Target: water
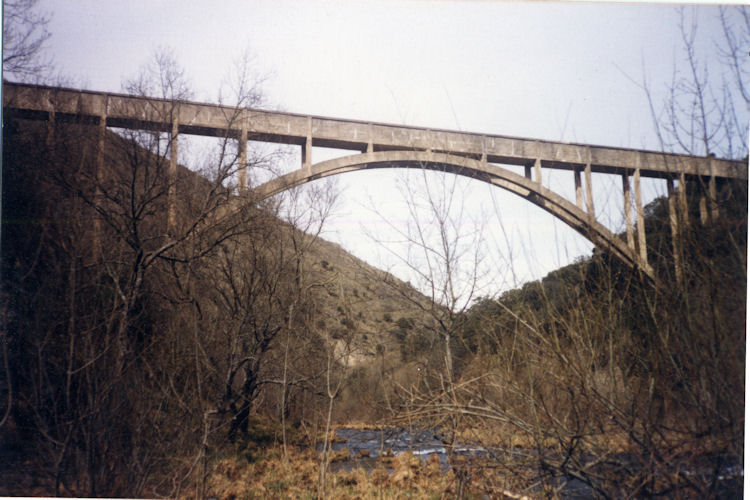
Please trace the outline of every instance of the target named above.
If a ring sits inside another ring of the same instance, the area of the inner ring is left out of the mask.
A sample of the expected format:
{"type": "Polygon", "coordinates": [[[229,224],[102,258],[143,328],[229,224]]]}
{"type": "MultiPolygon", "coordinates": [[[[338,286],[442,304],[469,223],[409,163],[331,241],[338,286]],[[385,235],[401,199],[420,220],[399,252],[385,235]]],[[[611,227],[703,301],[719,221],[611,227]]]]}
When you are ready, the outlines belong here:
{"type": "MultiPolygon", "coordinates": [[[[411,431],[404,428],[389,428],[380,430],[340,429],[335,431],[336,439],[331,445],[332,451],[337,452],[348,448],[351,459],[347,461],[332,464],[332,470],[347,469],[353,469],[360,466],[369,471],[376,466],[380,456],[397,456],[409,451],[425,460],[431,455],[435,454],[439,457],[441,465],[447,468],[448,448],[438,432],[430,430],[411,431]]],[[[454,455],[481,456],[487,454],[483,448],[458,444],[454,444],[453,449],[454,455]]],[[[318,451],[322,450],[321,444],[318,451]]]]}
{"type": "MultiPolygon", "coordinates": [[[[446,469],[450,467],[448,463],[449,447],[441,437],[439,432],[434,430],[411,430],[404,428],[388,428],[379,430],[351,429],[340,429],[335,431],[336,439],[330,446],[335,453],[348,448],[350,459],[331,463],[330,468],[333,471],[361,468],[369,471],[382,464],[380,457],[394,457],[409,451],[424,460],[435,453],[439,458],[441,466],[446,469]]],[[[453,456],[460,455],[471,457],[486,457],[490,455],[499,460],[507,459],[532,458],[533,451],[520,449],[510,450],[490,450],[480,447],[457,443],[453,444],[453,456]]],[[[720,483],[718,494],[720,498],[736,498],[736,492],[741,490],[744,472],[741,464],[730,464],[723,467],[717,478],[720,483]]],[[[561,494],[565,499],[587,499],[596,497],[592,488],[581,481],[571,477],[563,480],[565,485],[561,494]]],[[[705,470],[683,471],[683,474],[698,476],[712,474],[706,466],[705,470]]],[[[623,456],[619,459],[628,462],[628,456],[623,456]]],[[[321,444],[318,451],[322,451],[321,444]]]]}

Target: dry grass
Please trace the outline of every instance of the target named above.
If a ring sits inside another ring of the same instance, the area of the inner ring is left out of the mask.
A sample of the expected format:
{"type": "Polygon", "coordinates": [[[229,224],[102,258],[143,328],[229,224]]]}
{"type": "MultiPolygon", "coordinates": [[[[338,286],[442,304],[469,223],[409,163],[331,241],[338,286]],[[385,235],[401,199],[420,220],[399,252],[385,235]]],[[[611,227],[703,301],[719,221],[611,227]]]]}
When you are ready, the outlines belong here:
{"type": "MultiPolygon", "coordinates": [[[[466,427],[455,434],[458,442],[508,450],[519,448],[530,450],[540,447],[553,449],[560,446],[563,437],[544,436],[540,438],[528,433],[523,433],[509,425],[497,424],[481,426],[466,427]]],[[[662,444],[670,449],[672,453],[713,454],[720,453],[728,449],[730,445],[727,441],[711,436],[690,437],[676,431],[663,431],[661,435],[662,444]]],[[[604,450],[610,453],[638,453],[638,446],[626,432],[609,425],[605,432],[593,433],[579,437],[581,444],[592,452],[604,450]]]]}
{"type": "MultiPolygon", "coordinates": [[[[288,464],[278,449],[269,449],[260,460],[250,463],[240,458],[224,458],[214,464],[207,483],[207,496],[223,500],[236,500],[248,498],[292,498],[311,499],[318,498],[318,456],[308,451],[291,453],[288,464]]],[[[389,465],[390,471],[382,464],[370,472],[360,468],[350,471],[341,471],[329,474],[327,478],[326,498],[336,499],[377,498],[400,499],[445,498],[454,495],[455,479],[453,472],[440,470],[439,460],[429,460],[425,463],[410,453],[405,453],[393,459],[389,465]]]]}

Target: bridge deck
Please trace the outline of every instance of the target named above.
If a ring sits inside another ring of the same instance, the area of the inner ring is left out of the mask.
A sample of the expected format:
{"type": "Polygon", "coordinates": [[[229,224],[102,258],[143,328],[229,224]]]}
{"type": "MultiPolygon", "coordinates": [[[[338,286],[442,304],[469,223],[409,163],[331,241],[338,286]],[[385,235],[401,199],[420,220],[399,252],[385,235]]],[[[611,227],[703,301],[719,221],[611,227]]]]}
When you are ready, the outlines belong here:
{"type": "Polygon", "coordinates": [[[34,119],[48,119],[52,113],[56,120],[74,119],[99,123],[102,118],[108,127],[172,131],[173,120],[177,122],[179,132],[196,135],[241,137],[244,131],[251,140],[300,145],[304,148],[316,146],[359,151],[421,150],[444,152],[477,159],[485,158],[490,163],[531,166],[539,159],[542,168],[577,170],[589,164],[592,172],[632,175],[639,168],[641,176],[671,178],[681,175],[737,179],[748,179],[747,162],[637,150],[518,138],[505,136],[366,122],[254,109],[238,109],[233,107],[195,102],[178,102],[119,94],[3,82],[3,107],[6,112],[34,119]]]}

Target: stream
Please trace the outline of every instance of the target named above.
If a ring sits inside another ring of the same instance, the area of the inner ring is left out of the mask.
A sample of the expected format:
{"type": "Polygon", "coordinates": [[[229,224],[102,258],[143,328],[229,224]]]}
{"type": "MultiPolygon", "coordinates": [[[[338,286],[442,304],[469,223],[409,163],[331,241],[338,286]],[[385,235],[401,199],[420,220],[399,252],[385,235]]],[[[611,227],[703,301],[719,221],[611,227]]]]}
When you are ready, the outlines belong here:
{"type": "MultiPolygon", "coordinates": [[[[332,452],[339,452],[345,449],[349,451],[349,459],[334,461],[330,464],[330,471],[350,470],[361,468],[370,471],[382,464],[380,459],[381,455],[385,457],[397,456],[408,451],[426,461],[429,456],[435,454],[439,457],[441,468],[447,470],[450,466],[448,462],[448,450],[438,431],[434,430],[398,428],[387,428],[383,429],[339,429],[335,431],[336,438],[331,444],[332,452]]],[[[744,471],[742,464],[723,465],[721,473],[716,477],[720,481],[719,498],[741,498],[744,471]]],[[[490,452],[482,447],[472,446],[455,443],[453,447],[453,455],[482,458],[490,453],[500,460],[504,457],[511,458],[522,458],[532,452],[520,449],[508,450],[494,450],[490,452]]],[[[570,477],[567,481],[561,496],[567,500],[597,498],[592,488],[581,481],[570,477]]],[[[683,473],[698,476],[711,473],[708,466],[704,470],[683,473]]],[[[627,456],[618,457],[625,461],[629,461],[627,456]]],[[[322,452],[322,443],[317,449],[322,452]]]]}
{"type": "MultiPolygon", "coordinates": [[[[331,445],[332,451],[337,452],[348,448],[351,459],[330,464],[332,470],[349,470],[361,467],[369,471],[377,465],[379,456],[397,456],[405,452],[409,451],[425,460],[432,454],[437,454],[443,467],[448,468],[447,459],[448,455],[446,446],[436,431],[428,430],[410,431],[404,428],[390,428],[377,430],[347,429],[339,429],[335,431],[336,439],[331,445]]],[[[483,448],[469,446],[455,445],[453,454],[476,456],[487,454],[483,448]]],[[[319,445],[319,451],[322,451],[322,445],[319,445]]]]}

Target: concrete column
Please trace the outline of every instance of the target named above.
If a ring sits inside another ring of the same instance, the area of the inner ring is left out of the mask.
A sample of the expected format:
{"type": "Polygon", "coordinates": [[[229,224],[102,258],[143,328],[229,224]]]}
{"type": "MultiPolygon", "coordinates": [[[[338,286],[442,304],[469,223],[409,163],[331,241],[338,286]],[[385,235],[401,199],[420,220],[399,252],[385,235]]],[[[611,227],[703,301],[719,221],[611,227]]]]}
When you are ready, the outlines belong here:
{"type": "Polygon", "coordinates": [[[622,174],[622,179],[624,203],[624,214],[626,226],[627,243],[629,248],[635,251],[635,245],[633,225],[631,215],[631,194],[629,178],[628,174],[622,174]]]}
{"type": "Polygon", "coordinates": [[[701,190],[699,201],[699,210],[700,222],[702,226],[706,225],[708,221],[708,213],[707,202],[705,190],[704,186],[701,190]]]}
{"type": "Polygon", "coordinates": [[[675,272],[675,276],[678,283],[682,283],[682,274],[680,250],[679,239],[679,231],[677,211],[675,196],[675,191],[672,178],[666,179],[667,184],[668,196],[668,209],[672,243],[673,256],[675,272]]]}
{"type": "Polygon", "coordinates": [[[575,194],[576,194],[576,204],[579,209],[584,210],[583,203],[583,193],[581,179],[581,172],[579,167],[575,167],[574,170],[575,194]]]}
{"type": "Polygon", "coordinates": [[[541,162],[539,158],[538,157],[535,161],[534,166],[534,181],[539,184],[542,184],[542,177],[541,162]]]}
{"type": "Polygon", "coordinates": [[[714,172],[713,157],[710,155],[708,159],[710,172],[708,200],[709,204],[709,211],[710,217],[713,222],[717,221],[719,216],[718,202],[717,198],[716,179],[714,172]]]}
{"type": "Polygon", "coordinates": [[[525,177],[529,179],[532,179],[532,166],[530,165],[524,165],[525,171],[525,177]]]}
{"type": "MultiPolygon", "coordinates": [[[[97,133],[97,148],[95,168],[95,180],[96,184],[95,189],[94,200],[97,205],[102,202],[102,192],[101,185],[103,181],[104,173],[104,156],[106,133],[106,98],[105,105],[99,117],[99,123],[97,133]]],[[[94,227],[93,246],[93,250],[96,257],[101,251],[102,228],[102,222],[97,212],[94,212],[93,229],[94,227]]]]}
{"type": "Polygon", "coordinates": [[[680,215],[679,215],[681,224],[687,225],[689,222],[689,213],[687,197],[687,183],[685,173],[681,171],[679,179],[679,189],[678,193],[679,199],[680,215]]]}
{"type": "Polygon", "coordinates": [[[178,139],[179,125],[177,119],[173,117],[170,138],[170,162],[168,174],[168,232],[171,233],[176,226],[176,185],[177,177],[178,155],[178,139]]]}
{"type": "Polygon", "coordinates": [[[308,117],[308,127],[307,136],[304,144],[302,148],[302,168],[303,168],[309,171],[311,169],[312,161],[312,117],[308,117]]]}
{"type": "Polygon", "coordinates": [[[47,130],[46,139],[45,137],[47,147],[51,148],[54,144],[55,128],[55,110],[51,107],[48,112],[47,130]]]}
{"type": "Polygon", "coordinates": [[[590,218],[595,219],[595,210],[593,197],[593,193],[591,173],[591,164],[590,159],[585,167],[584,174],[586,194],[586,207],[587,213],[590,218]]]}
{"type": "Polygon", "coordinates": [[[243,126],[241,130],[238,145],[238,192],[241,194],[245,193],[247,188],[247,157],[246,153],[247,147],[247,129],[243,126]]]}
{"type": "Polygon", "coordinates": [[[374,151],[373,140],[373,136],[372,123],[368,124],[368,140],[366,152],[369,153],[373,153],[374,151]]]}
{"type": "Polygon", "coordinates": [[[711,219],[714,221],[718,220],[719,214],[717,199],[716,178],[712,175],[709,181],[709,211],[711,219]]]}
{"type": "MultiPolygon", "coordinates": [[[[640,258],[644,265],[648,264],[648,257],[646,244],[645,225],[643,210],[641,190],[640,179],[640,168],[636,168],[633,177],[635,199],[636,219],[636,228],[640,258]]],[[[638,161],[640,164],[640,156],[638,161]]]]}

